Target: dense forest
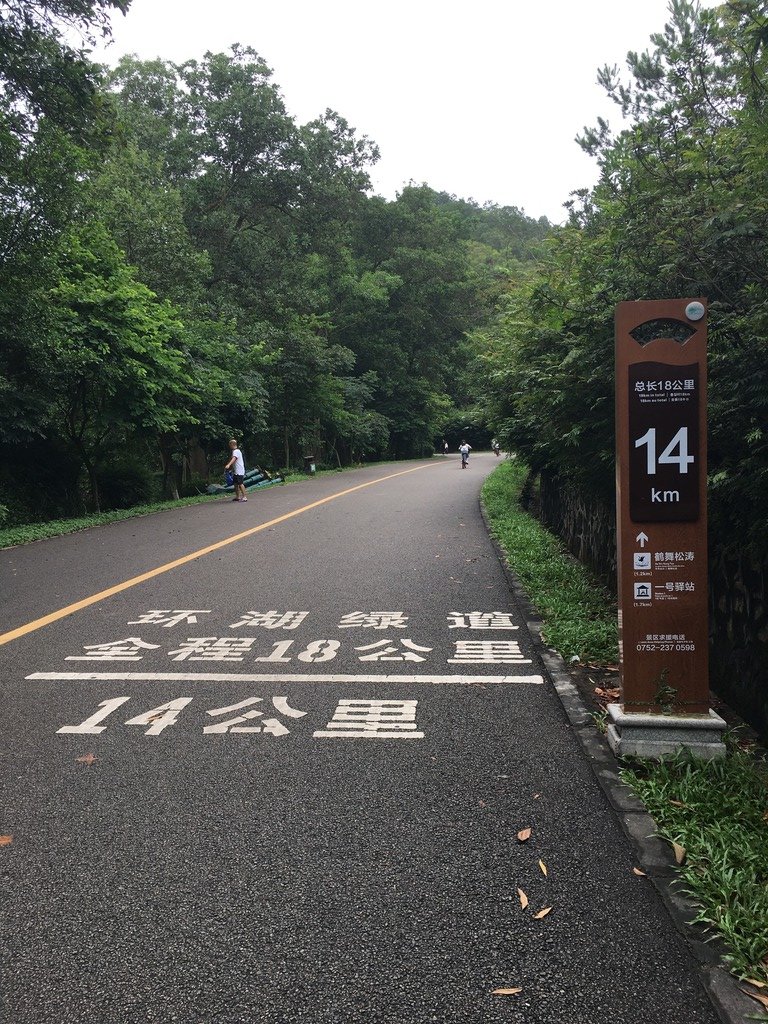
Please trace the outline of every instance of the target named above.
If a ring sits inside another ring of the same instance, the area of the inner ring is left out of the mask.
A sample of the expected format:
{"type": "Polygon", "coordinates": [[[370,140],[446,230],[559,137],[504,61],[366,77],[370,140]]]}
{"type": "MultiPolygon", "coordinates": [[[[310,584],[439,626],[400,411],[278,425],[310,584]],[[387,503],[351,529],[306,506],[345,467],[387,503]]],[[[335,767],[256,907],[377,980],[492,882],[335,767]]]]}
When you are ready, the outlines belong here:
{"type": "Polygon", "coordinates": [[[701,10],[683,0],[673,0],[670,21],[646,54],[629,54],[630,81],[623,82],[615,68],[604,68],[599,76],[628,126],[615,135],[604,121],[585,132],[579,142],[598,161],[602,177],[595,189],[573,197],[569,224],[551,235],[545,254],[525,283],[506,292],[491,326],[475,335],[482,349],[479,378],[489,405],[488,414],[510,448],[521,452],[531,467],[545,469],[610,504],[614,497],[613,377],[614,307],[621,300],[697,296],[709,298],[710,497],[715,529],[768,551],[768,250],[768,11],[764,1],[732,0],[718,8],[701,10]]]}
{"type": "Polygon", "coordinates": [[[474,425],[476,437],[488,437],[482,413],[469,405],[470,332],[488,321],[515,265],[532,258],[549,225],[515,209],[476,205],[414,184],[390,202],[371,194],[368,171],[379,155],[376,146],[332,110],[301,126],[288,112],[268,66],[252,48],[240,46],[181,64],[125,58],[111,71],[90,64],[87,43],[108,30],[110,9],[125,11],[128,0],[67,0],[45,3],[0,3],[2,206],[0,210],[0,503],[7,524],[108,508],[196,490],[213,470],[219,478],[229,436],[238,436],[251,464],[287,469],[309,454],[329,465],[430,454],[443,434],[452,439],[474,425]],[[83,50],[75,51],[65,41],[73,24],[86,34],[83,50]]]}

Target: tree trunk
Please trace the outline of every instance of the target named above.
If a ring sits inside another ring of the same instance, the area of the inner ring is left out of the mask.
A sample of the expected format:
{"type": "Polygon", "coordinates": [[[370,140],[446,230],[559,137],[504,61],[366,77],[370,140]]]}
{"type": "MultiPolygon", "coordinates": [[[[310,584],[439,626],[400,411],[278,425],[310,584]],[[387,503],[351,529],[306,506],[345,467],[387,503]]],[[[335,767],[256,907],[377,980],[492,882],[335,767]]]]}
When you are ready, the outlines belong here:
{"type": "Polygon", "coordinates": [[[179,493],[176,479],[175,468],[171,457],[164,445],[162,437],[159,440],[159,452],[163,475],[163,492],[164,496],[169,496],[174,500],[179,500],[179,493]]]}
{"type": "Polygon", "coordinates": [[[88,476],[93,510],[97,515],[101,512],[99,492],[95,465],[88,460],[84,460],[88,476]]]}

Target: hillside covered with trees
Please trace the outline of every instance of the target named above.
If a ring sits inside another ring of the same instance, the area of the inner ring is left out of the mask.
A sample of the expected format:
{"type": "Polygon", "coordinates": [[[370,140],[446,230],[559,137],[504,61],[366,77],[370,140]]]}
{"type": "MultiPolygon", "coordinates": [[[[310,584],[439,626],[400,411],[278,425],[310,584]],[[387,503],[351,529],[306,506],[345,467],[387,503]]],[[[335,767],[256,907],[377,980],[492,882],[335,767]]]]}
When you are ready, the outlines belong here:
{"type": "Polygon", "coordinates": [[[229,436],[241,438],[251,464],[290,468],[309,452],[329,464],[429,454],[442,434],[467,428],[469,331],[486,322],[504,288],[509,265],[530,259],[549,226],[511,208],[483,207],[413,184],[392,202],[371,195],[368,171],[378,156],[376,146],[330,109],[306,126],[292,118],[263,58],[245,45],[181,64],[125,58],[111,73],[90,64],[87,49],[73,51],[62,32],[74,24],[87,34],[108,32],[109,9],[125,11],[128,0],[66,0],[50,5],[16,2],[2,5],[0,147],[3,193],[0,211],[0,500],[7,524],[129,504],[200,487],[212,467],[218,478],[229,436]]]}

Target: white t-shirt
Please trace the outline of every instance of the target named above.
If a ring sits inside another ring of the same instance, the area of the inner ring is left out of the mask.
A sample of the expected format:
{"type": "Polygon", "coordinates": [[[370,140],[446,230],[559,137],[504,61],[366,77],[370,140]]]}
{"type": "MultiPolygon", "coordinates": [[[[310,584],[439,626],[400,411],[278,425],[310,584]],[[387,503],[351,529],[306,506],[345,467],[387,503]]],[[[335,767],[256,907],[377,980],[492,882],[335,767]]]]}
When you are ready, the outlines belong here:
{"type": "Polygon", "coordinates": [[[241,452],[239,448],[232,450],[232,456],[236,459],[231,471],[235,475],[244,475],[245,471],[244,460],[241,452]]]}

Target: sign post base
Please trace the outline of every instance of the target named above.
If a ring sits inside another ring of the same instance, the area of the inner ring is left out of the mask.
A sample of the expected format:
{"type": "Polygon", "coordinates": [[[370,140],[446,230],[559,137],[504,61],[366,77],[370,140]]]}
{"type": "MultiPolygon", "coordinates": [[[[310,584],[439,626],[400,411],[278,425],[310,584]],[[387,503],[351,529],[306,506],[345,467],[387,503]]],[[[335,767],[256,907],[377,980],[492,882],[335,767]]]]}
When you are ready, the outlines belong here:
{"type": "Polygon", "coordinates": [[[706,760],[725,758],[726,749],[721,736],[726,728],[726,722],[712,710],[705,714],[696,715],[674,714],[667,715],[636,712],[626,713],[622,704],[608,704],[609,723],[607,734],[609,745],[616,756],[630,756],[650,758],[658,758],[666,754],[673,754],[685,748],[695,757],[706,760]]]}

